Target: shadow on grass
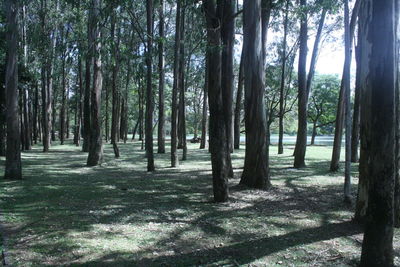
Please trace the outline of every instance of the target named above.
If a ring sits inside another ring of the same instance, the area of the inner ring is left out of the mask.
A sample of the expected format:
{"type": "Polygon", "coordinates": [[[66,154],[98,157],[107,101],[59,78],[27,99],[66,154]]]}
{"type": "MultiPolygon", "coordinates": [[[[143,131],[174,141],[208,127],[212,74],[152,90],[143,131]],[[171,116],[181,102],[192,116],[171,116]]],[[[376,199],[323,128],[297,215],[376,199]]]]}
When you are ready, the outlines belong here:
{"type": "MultiPolygon", "coordinates": [[[[273,182],[283,182],[284,188],[276,187],[268,191],[257,191],[239,187],[231,187],[231,201],[227,204],[210,203],[212,193],[209,160],[209,155],[206,150],[191,149],[187,162],[181,162],[181,168],[169,168],[169,154],[155,154],[158,168],[155,173],[145,173],[144,151],[140,150],[140,143],[120,144],[121,159],[114,159],[111,146],[106,145],[103,166],[92,168],[85,168],[86,154],[71,146],[62,147],[58,146],[50,153],[41,153],[39,149],[24,153],[24,181],[1,181],[0,201],[2,210],[5,215],[7,233],[11,238],[12,256],[21,260],[20,265],[28,260],[32,266],[41,265],[75,264],[73,266],[148,266],[167,265],[171,266],[210,265],[230,265],[245,264],[279,251],[320,241],[359,233],[360,229],[346,221],[337,213],[350,211],[341,204],[341,184],[316,185],[306,180],[313,176],[327,176],[326,162],[311,159],[307,168],[300,170],[288,168],[292,160],[272,157],[271,166],[275,163],[286,167],[272,168],[273,182]],[[137,248],[105,249],[101,243],[114,240],[118,242],[140,243],[137,248]],[[310,227],[297,223],[304,219],[304,215],[314,222],[310,227]],[[215,240],[224,244],[216,247],[212,244],[215,240]],[[147,229],[150,224],[159,226],[155,229],[147,229]],[[147,236],[135,238],[142,232],[147,236]],[[99,244],[93,245],[91,240],[97,240],[99,244]]],[[[231,180],[231,185],[237,184],[241,166],[235,166],[236,178],[231,180]]],[[[243,159],[242,153],[232,157],[238,161],[243,159]]]]}

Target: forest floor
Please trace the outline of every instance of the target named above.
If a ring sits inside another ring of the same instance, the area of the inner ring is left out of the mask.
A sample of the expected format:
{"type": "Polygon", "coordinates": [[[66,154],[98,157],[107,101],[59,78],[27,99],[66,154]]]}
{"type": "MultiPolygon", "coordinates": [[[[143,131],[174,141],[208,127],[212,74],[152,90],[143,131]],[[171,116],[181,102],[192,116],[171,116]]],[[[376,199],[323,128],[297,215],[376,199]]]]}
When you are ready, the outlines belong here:
{"type": "MultiPolygon", "coordinates": [[[[73,145],[53,146],[50,153],[43,154],[40,146],[22,154],[24,181],[10,181],[0,180],[0,217],[7,263],[14,266],[259,266],[356,266],[359,260],[362,238],[362,228],[351,222],[354,208],[343,205],[342,174],[328,172],[331,147],[307,147],[307,169],[297,170],[292,168],[293,147],[285,147],[285,155],[277,155],[275,146],[271,147],[271,170],[273,189],[266,191],[253,190],[238,186],[244,158],[244,149],[236,151],[232,156],[236,177],[230,180],[230,202],[221,204],[212,203],[212,186],[210,161],[207,150],[197,150],[198,144],[189,144],[188,159],[177,168],[169,168],[170,154],[155,155],[157,172],[146,173],[146,161],[138,143],[119,144],[122,158],[114,159],[111,145],[105,145],[105,157],[102,166],[91,168],[85,167],[86,155],[73,145]]],[[[395,232],[396,261],[399,265],[400,244],[399,232],[395,232]]],[[[356,197],[357,166],[353,166],[353,196],[356,197]]],[[[0,158],[0,174],[4,168],[4,158],[0,158]]]]}

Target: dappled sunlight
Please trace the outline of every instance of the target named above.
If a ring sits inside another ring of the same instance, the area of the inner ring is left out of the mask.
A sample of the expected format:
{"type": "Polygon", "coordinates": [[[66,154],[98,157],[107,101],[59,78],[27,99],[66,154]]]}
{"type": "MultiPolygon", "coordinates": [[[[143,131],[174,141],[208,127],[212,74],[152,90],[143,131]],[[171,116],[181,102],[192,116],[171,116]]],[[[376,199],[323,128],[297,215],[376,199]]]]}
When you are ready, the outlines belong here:
{"type": "Polygon", "coordinates": [[[114,159],[110,145],[105,146],[105,157],[101,166],[93,168],[85,167],[86,154],[69,144],[46,155],[38,149],[23,154],[24,170],[26,179],[20,182],[2,181],[0,199],[11,262],[27,266],[68,264],[73,263],[77,266],[93,265],[97,266],[208,265],[274,264],[279,261],[295,263],[308,262],[318,256],[317,251],[326,251],[321,260],[336,256],[332,261],[347,265],[354,260],[354,250],[361,249],[358,243],[350,242],[346,238],[360,239],[361,229],[349,222],[354,212],[342,203],[342,187],[343,179],[340,173],[330,174],[326,168],[325,159],[318,161],[316,156],[330,154],[330,149],[326,147],[310,147],[308,151],[312,157],[308,162],[309,167],[301,170],[292,169],[291,150],[286,149],[286,154],[277,156],[274,146],[271,150],[271,161],[272,189],[265,191],[251,189],[238,185],[245,151],[241,149],[232,156],[236,178],[230,179],[230,202],[217,204],[212,202],[211,170],[208,150],[197,150],[197,145],[189,145],[188,161],[180,162],[180,168],[169,168],[170,154],[156,155],[158,167],[154,173],[147,173],[142,151],[139,143],[120,144],[121,158],[114,159]],[[332,242],[336,242],[337,246],[332,248],[332,242]]]}

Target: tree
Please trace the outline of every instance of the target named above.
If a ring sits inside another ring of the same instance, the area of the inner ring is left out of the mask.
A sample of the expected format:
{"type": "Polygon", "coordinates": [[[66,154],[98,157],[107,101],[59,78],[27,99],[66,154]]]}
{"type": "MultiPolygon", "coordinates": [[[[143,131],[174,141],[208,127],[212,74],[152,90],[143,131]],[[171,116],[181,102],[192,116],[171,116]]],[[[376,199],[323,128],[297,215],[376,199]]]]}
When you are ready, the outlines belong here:
{"type": "Polygon", "coordinates": [[[393,200],[395,171],[395,121],[396,117],[395,108],[395,94],[397,77],[396,46],[397,36],[396,32],[397,28],[395,1],[386,1],[368,0],[363,2],[363,6],[360,17],[363,21],[361,30],[362,36],[361,70],[362,94],[363,100],[361,110],[362,130],[361,141],[369,146],[361,152],[367,153],[368,164],[363,172],[364,178],[369,182],[368,199],[368,205],[360,266],[394,266],[393,259],[393,200]]]}
{"type": "Polygon", "coordinates": [[[92,12],[91,23],[93,37],[92,41],[89,45],[93,46],[93,85],[91,89],[91,110],[90,139],[89,152],[87,160],[87,166],[95,166],[100,164],[103,154],[103,150],[101,130],[101,98],[102,84],[103,80],[101,66],[102,66],[101,51],[101,27],[100,18],[101,0],[92,0],[91,5],[92,12]]]}
{"type": "Polygon", "coordinates": [[[159,82],[159,105],[158,128],[158,153],[165,153],[165,115],[164,106],[165,98],[164,93],[165,81],[164,58],[164,45],[165,39],[164,41],[165,36],[164,23],[165,25],[164,16],[164,0],[160,0],[159,7],[159,33],[158,56],[158,60],[159,82]]]}
{"type": "MultiPolygon", "coordinates": [[[[341,87],[339,95],[337,112],[335,126],[335,133],[330,170],[333,172],[339,170],[339,165],[341,146],[343,131],[344,124],[345,106],[346,95],[345,94],[346,90],[345,85],[346,77],[348,73],[347,69],[350,68],[351,62],[351,54],[344,58],[345,60],[343,70],[341,87]]],[[[361,1],[360,0],[356,0],[353,9],[349,27],[350,43],[350,47],[352,47],[352,41],[354,36],[355,28],[361,1]]]]}
{"type": "Polygon", "coordinates": [[[178,95],[179,81],[180,83],[179,76],[179,60],[180,52],[179,54],[180,49],[181,35],[180,27],[181,21],[181,1],[177,1],[176,13],[175,34],[174,56],[173,71],[173,79],[172,100],[172,104],[171,111],[172,109],[171,122],[171,166],[175,167],[179,166],[179,161],[177,149],[178,137],[178,123],[177,125],[178,119],[178,95]]]}
{"type": "MultiPolygon", "coordinates": [[[[264,73],[265,49],[266,33],[268,24],[262,18],[262,7],[267,9],[268,15],[271,7],[266,5],[259,0],[244,0],[244,44],[243,42],[244,63],[245,68],[244,73],[245,80],[244,82],[245,96],[244,100],[245,106],[246,147],[244,168],[240,183],[252,187],[264,189],[270,187],[269,166],[268,159],[267,126],[266,116],[264,102],[264,73]]],[[[266,3],[271,1],[262,1],[266,3]]]]}
{"type": "Polygon", "coordinates": [[[18,12],[18,1],[8,0],[5,1],[6,21],[6,25],[7,29],[6,34],[7,59],[5,77],[6,103],[7,115],[6,113],[7,129],[6,160],[5,165],[5,172],[4,179],[22,179],[21,157],[20,146],[21,142],[20,137],[20,130],[18,104],[18,24],[17,20],[18,12]]]}
{"type": "Polygon", "coordinates": [[[217,5],[216,0],[205,0],[203,3],[207,29],[207,42],[208,44],[206,58],[207,56],[207,67],[206,72],[208,84],[208,93],[210,113],[210,128],[209,132],[210,136],[210,147],[212,168],[213,186],[214,200],[217,202],[223,202],[227,201],[229,196],[228,183],[229,165],[227,161],[227,154],[229,153],[226,138],[226,126],[223,113],[224,111],[223,106],[221,82],[221,50],[220,52],[221,38],[220,21],[217,12],[217,5]]]}
{"type": "Polygon", "coordinates": [[[307,4],[306,0],[300,0],[300,6],[302,10],[301,18],[300,33],[300,45],[299,49],[298,72],[298,126],[296,143],[294,155],[294,168],[300,168],[305,167],[305,157],[307,141],[307,105],[308,101],[307,82],[306,64],[307,58],[307,42],[308,38],[307,29],[307,16],[305,8],[306,8],[307,4]]]}
{"type": "Polygon", "coordinates": [[[146,66],[147,70],[146,81],[146,95],[145,134],[145,143],[147,162],[147,171],[154,171],[155,169],[154,165],[153,144],[153,115],[154,105],[152,85],[152,68],[153,34],[153,27],[154,29],[153,20],[153,0],[146,0],[147,35],[146,66]]]}
{"type": "Polygon", "coordinates": [[[315,145],[315,138],[317,134],[317,129],[322,129],[328,127],[335,122],[336,108],[336,102],[338,94],[338,89],[340,86],[340,80],[336,76],[328,75],[318,75],[314,83],[313,87],[313,91],[311,95],[308,110],[308,118],[312,123],[313,126],[312,131],[311,145],[315,145]]]}

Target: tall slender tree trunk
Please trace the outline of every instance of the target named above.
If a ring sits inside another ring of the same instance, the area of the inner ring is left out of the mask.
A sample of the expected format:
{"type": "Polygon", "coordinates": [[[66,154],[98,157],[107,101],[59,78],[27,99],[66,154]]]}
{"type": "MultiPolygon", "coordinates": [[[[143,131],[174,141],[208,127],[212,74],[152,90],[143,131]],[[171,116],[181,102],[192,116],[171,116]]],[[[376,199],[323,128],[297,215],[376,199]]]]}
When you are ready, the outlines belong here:
{"type": "Polygon", "coordinates": [[[165,99],[164,92],[165,82],[164,59],[164,45],[165,39],[164,41],[165,36],[164,25],[164,11],[165,7],[164,0],[160,0],[159,15],[159,38],[160,40],[158,46],[158,60],[159,82],[159,102],[158,125],[158,153],[165,154],[165,116],[164,105],[165,99]]]}
{"type": "Polygon", "coordinates": [[[92,10],[89,10],[88,14],[87,33],[88,44],[86,48],[85,63],[85,82],[84,97],[83,120],[83,128],[82,135],[83,139],[82,150],[84,152],[89,152],[90,145],[91,117],[91,68],[93,60],[93,29],[92,31],[93,26],[91,25],[92,21],[92,10]]]}
{"type": "MultiPolygon", "coordinates": [[[[32,122],[33,138],[34,144],[37,144],[38,140],[38,131],[39,105],[39,90],[38,83],[35,83],[35,88],[33,102],[33,117],[32,122]]],[[[1,137],[1,133],[0,135],[1,137]]]]}
{"type": "Polygon", "coordinates": [[[240,140],[241,134],[240,130],[241,122],[241,111],[243,106],[242,103],[243,94],[244,82],[244,73],[243,56],[243,52],[242,50],[239,68],[238,83],[236,99],[234,115],[234,149],[239,149],[240,147],[240,140]]]}
{"type": "Polygon", "coordinates": [[[235,11],[235,1],[230,0],[226,0],[222,2],[221,10],[222,14],[221,22],[222,21],[221,33],[222,47],[222,52],[221,59],[222,63],[221,76],[221,80],[222,98],[224,111],[223,113],[225,117],[226,131],[227,138],[226,139],[229,153],[227,155],[227,162],[229,165],[229,176],[234,177],[230,153],[233,152],[233,126],[232,122],[233,114],[233,83],[234,79],[233,68],[234,44],[235,38],[234,39],[235,17],[234,15],[235,11]]]}
{"type": "Polygon", "coordinates": [[[171,128],[171,166],[175,167],[179,166],[179,161],[177,148],[178,138],[178,92],[180,80],[179,79],[179,59],[180,55],[179,50],[180,52],[181,34],[180,30],[181,18],[181,1],[177,1],[176,14],[175,35],[174,58],[174,68],[172,96],[172,106],[171,111],[172,109],[171,128]]]}
{"type": "Polygon", "coordinates": [[[117,37],[115,37],[116,17],[117,15],[115,9],[114,10],[111,19],[111,34],[113,51],[112,74],[112,115],[111,138],[111,143],[113,147],[114,154],[117,159],[120,155],[118,145],[117,146],[118,138],[118,122],[119,118],[118,114],[119,109],[118,105],[119,97],[118,81],[119,63],[119,32],[117,37]]]}
{"type": "Polygon", "coordinates": [[[4,2],[6,14],[6,37],[7,57],[5,82],[6,98],[6,105],[7,113],[6,117],[7,123],[7,134],[6,155],[5,170],[4,179],[22,179],[21,157],[20,144],[20,136],[18,102],[18,24],[17,20],[18,12],[18,2],[13,0],[7,0],[4,2]]]}
{"type": "MultiPolygon", "coordinates": [[[[306,63],[307,59],[307,42],[308,38],[307,27],[307,13],[301,14],[300,37],[300,43],[298,69],[298,126],[296,143],[294,155],[294,168],[302,168],[306,166],[305,162],[305,158],[307,141],[307,106],[308,102],[307,83],[306,63]]],[[[300,5],[304,11],[307,4],[306,0],[300,0],[300,5]]]]}
{"type": "Polygon", "coordinates": [[[264,63],[265,59],[265,47],[267,27],[268,23],[262,22],[262,7],[267,7],[259,0],[244,0],[244,41],[243,45],[244,61],[244,66],[246,66],[244,73],[245,80],[244,84],[245,94],[245,117],[246,139],[246,147],[244,168],[240,183],[248,186],[262,189],[266,189],[270,187],[268,155],[267,124],[265,109],[264,98],[265,67],[264,63]]]}
{"type": "MultiPolygon", "coordinates": [[[[352,129],[351,152],[351,162],[356,163],[359,161],[359,152],[360,126],[360,100],[361,96],[360,79],[360,69],[359,65],[360,57],[359,45],[359,41],[357,43],[357,47],[355,48],[356,62],[357,63],[356,78],[355,90],[354,103],[353,122],[352,129]]],[[[358,41],[360,37],[361,36],[358,36],[358,41]]]]}
{"type": "Polygon", "coordinates": [[[6,91],[4,86],[0,84],[0,156],[5,156],[6,154],[6,122],[7,124],[6,115],[6,91]]]}
{"type": "Polygon", "coordinates": [[[202,117],[202,125],[201,132],[202,130],[201,136],[200,149],[205,149],[207,144],[208,128],[208,86],[209,88],[208,79],[208,74],[207,76],[209,66],[208,65],[208,57],[206,57],[205,62],[206,60],[205,75],[205,80],[203,98],[202,117]]]}
{"type": "Polygon", "coordinates": [[[87,164],[89,166],[95,166],[100,164],[103,154],[103,148],[101,130],[101,95],[103,78],[101,69],[102,65],[101,50],[101,22],[99,21],[100,17],[101,0],[92,0],[91,6],[93,15],[91,21],[93,29],[93,43],[89,44],[93,46],[93,56],[94,60],[93,69],[93,86],[91,92],[91,117],[90,138],[89,155],[88,153],[87,164]]]}
{"type": "Polygon", "coordinates": [[[155,170],[154,164],[153,145],[153,118],[154,102],[153,98],[152,77],[152,68],[153,34],[153,30],[154,26],[153,19],[153,0],[146,0],[147,26],[147,40],[146,63],[147,70],[146,79],[146,108],[145,131],[145,144],[147,160],[147,171],[150,172],[155,170]]]}
{"type": "Polygon", "coordinates": [[[393,237],[394,198],[395,172],[395,130],[396,126],[395,101],[395,94],[397,77],[396,34],[396,13],[395,1],[387,1],[367,0],[361,16],[367,16],[367,21],[362,29],[364,46],[362,52],[361,64],[365,66],[363,74],[363,85],[363,97],[370,110],[362,109],[361,114],[364,119],[370,122],[365,129],[366,133],[362,138],[367,138],[369,159],[368,172],[366,178],[370,183],[367,213],[360,265],[361,267],[368,266],[394,266],[393,237]]]}
{"type": "MultiPolygon", "coordinates": [[[[351,119],[350,86],[350,64],[345,65],[344,76],[345,98],[345,125],[346,129],[345,144],[345,169],[344,192],[344,199],[345,203],[351,204],[351,156],[351,119]]],[[[348,0],[344,0],[344,12],[345,40],[345,57],[349,63],[351,60],[351,45],[350,38],[349,5],[348,0]]]]}
{"type": "MultiPolygon", "coordinates": [[[[345,57],[341,86],[339,96],[337,112],[335,124],[335,132],[333,148],[332,153],[332,157],[330,167],[330,171],[334,172],[339,169],[339,165],[341,150],[344,123],[345,107],[345,98],[346,100],[345,91],[345,86],[344,82],[347,65],[350,69],[351,61],[351,55],[346,59],[345,57]]],[[[354,36],[355,28],[360,6],[360,0],[356,0],[353,8],[352,15],[350,23],[350,47],[352,47],[352,41],[354,36]]]]}
{"type": "Polygon", "coordinates": [[[282,44],[282,51],[281,55],[282,61],[281,78],[280,89],[279,114],[279,131],[278,150],[278,154],[283,154],[284,152],[283,142],[284,128],[284,103],[285,98],[286,64],[286,60],[287,58],[286,53],[287,41],[288,23],[289,7],[290,1],[288,0],[286,2],[285,12],[284,25],[284,36],[282,44]]]}
{"type": "MultiPolygon", "coordinates": [[[[178,148],[182,148],[182,161],[185,161],[187,158],[187,153],[186,120],[186,99],[185,92],[186,94],[185,73],[185,43],[184,45],[185,37],[185,24],[186,6],[181,9],[181,21],[180,26],[181,36],[180,34],[181,40],[180,48],[179,65],[179,98],[178,123],[178,138],[179,136],[178,148]]],[[[183,1],[184,6],[186,1],[183,1]]]]}

